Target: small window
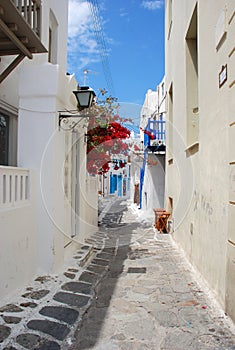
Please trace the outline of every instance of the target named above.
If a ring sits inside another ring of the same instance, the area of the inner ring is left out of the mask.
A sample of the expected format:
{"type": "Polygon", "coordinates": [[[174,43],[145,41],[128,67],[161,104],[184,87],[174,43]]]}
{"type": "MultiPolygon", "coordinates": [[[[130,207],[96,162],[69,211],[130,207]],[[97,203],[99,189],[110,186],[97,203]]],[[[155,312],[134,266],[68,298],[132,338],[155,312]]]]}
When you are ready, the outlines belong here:
{"type": "Polygon", "coordinates": [[[58,23],[54,14],[51,10],[50,13],[50,18],[49,31],[48,36],[49,34],[48,43],[48,61],[54,64],[57,64],[58,62],[58,23]]]}
{"type": "Polygon", "coordinates": [[[17,116],[15,116],[10,113],[8,115],[8,113],[4,111],[0,111],[0,165],[7,166],[16,166],[17,164],[17,116]]]}
{"type": "Polygon", "coordinates": [[[168,197],[168,210],[172,216],[173,210],[173,198],[172,197],[168,197]]]}
{"type": "Polygon", "coordinates": [[[4,115],[0,113],[0,165],[8,165],[8,161],[9,161],[8,157],[9,151],[9,117],[4,115]]]}
{"type": "Polygon", "coordinates": [[[186,93],[187,122],[187,146],[189,147],[194,144],[198,142],[199,130],[199,123],[198,86],[198,37],[197,33],[198,29],[197,21],[198,23],[197,12],[197,6],[196,6],[192,15],[185,40],[186,60],[186,84],[187,88],[186,93]]]}
{"type": "Polygon", "coordinates": [[[170,37],[172,25],[172,1],[174,0],[168,0],[168,1],[167,5],[168,3],[167,16],[168,16],[167,20],[167,24],[168,38],[169,39],[170,37]]]}
{"type": "Polygon", "coordinates": [[[168,94],[168,127],[167,131],[168,135],[168,160],[171,159],[172,159],[173,155],[173,119],[173,83],[171,83],[168,94]]]}
{"type": "Polygon", "coordinates": [[[48,62],[52,62],[52,31],[50,27],[49,30],[49,37],[48,52],[48,62]]]}
{"type": "Polygon", "coordinates": [[[162,86],[162,97],[164,97],[165,91],[165,87],[163,82],[161,88],[162,86]]]}

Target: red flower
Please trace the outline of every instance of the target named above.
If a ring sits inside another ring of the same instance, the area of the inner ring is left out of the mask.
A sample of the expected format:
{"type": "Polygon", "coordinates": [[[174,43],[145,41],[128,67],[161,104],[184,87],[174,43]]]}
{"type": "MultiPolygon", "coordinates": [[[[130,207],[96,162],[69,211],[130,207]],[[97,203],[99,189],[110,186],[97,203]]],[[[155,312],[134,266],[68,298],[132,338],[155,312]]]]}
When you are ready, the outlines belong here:
{"type": "MultiPolygon", "coordinates": [[[[108,162],[110,161],[112,154],[126,154],[128,150],[128,145],[122,141],[125,139],[130,137],[130,131],[119,123],[116,121],[122,119],[117,115],[112,118],[104,115],[100,118],[101,120],[101,125],[92,117],[89,123],[87,135],[87,161],[88,163],[87,168],[88,172],[93,174],[102,172],[103,174],[109,170],[108,162]]],[[[120,168],[118,166],[116,170],[120,168]]]]}
{"type": "Polygon", "coordinates": [[[105,163],[105,165],[104,163],[102,167],[103,171],[103,172],[107,172],[110,168],[108,162],[105,163]]]}

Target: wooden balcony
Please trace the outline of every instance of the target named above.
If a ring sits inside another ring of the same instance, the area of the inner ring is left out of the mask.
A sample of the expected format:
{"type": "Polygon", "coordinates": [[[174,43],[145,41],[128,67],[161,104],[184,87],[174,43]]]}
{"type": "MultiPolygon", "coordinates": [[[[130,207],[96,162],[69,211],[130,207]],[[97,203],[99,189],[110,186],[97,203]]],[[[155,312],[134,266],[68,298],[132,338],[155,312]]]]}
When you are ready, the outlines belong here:
{"type": "Polygon", "coordinates": [[[0,56],[18,55],[15,59],[0,76],[0,82],[22,61],[24,57],[33,58],[33,54],[47,52],[40,39],[41,23],[41,0],[0,0],[0,56]]]}

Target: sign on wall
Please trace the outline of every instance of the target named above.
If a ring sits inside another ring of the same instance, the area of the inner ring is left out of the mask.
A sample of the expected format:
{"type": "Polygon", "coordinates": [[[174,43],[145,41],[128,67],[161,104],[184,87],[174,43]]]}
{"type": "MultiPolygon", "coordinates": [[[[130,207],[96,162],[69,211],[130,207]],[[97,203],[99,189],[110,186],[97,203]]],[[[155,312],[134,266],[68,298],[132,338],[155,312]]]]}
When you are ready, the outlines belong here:
{"type": "Polygon", "coordinates": [[[227,80],[227,65],[228,64],[224,65],[221,67],[221,71],[219,73],[219,87],[220,89],[227,80]]]}

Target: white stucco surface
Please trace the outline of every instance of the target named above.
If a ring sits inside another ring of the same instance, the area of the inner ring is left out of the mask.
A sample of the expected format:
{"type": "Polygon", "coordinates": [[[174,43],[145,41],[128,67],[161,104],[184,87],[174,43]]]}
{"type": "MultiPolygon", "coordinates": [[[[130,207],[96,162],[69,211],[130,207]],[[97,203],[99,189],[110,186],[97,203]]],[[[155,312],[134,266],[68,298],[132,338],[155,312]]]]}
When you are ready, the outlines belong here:
{"type": "Polygon", "coordinates": [[[234,139],[230,138],[232,122],[228,119],[233,113],[231,108],[234,92],[231,84],[235,77],[231,70],[233,58],[228,58],[234,44],[232,37],[235,26],[234,18],[230,22],[234,9],[233,1],[226,2],[222,0],[216,2],[204,1],[187,0],[182,2],[181,8],[177,7],[176,2],[172,2],[172,18],[169,18],[169,1],[166,2],[166,88],[168,92],[168,112],[167,117],[169,123],[173,122],[173,133],[168,132],[167,136],[166,183],[166,205],[169,210],[173,209],[174,229],[173,237],[185,251],[190,260],[207,281],[223,307],[226,308],[227,301],[230,300],[228,308],[231,316],[235,317],[231,300],[234,295],[230,287],[233,279],[231,263],[234,247],[233,241],[228,242],[229,229],[228,224],[229,213],[232,201],[229,197],[231,162],[231,151],[234,147],[234,139]],[[197,13],[197,76],[194,91],[188,78],[191,72],[189,49],[191,39],[186,40],[185,33],[188,33],[193,13],[197,13]],[[198,90],[198,104],[193,105],[194,123],[198,123],[199,129],[196,143],[190,145],[188,136],[189,120],[188,106],[196,95],[198,90]],[[223,11],[226,11],[227,25],[227,32],[220,44],[216,46],[216,26],[223,11]],[[224,64],[228,64],[228,80],[223,86],[219,88],[219,74],[224,64]],[[170,200],[173,200],[173,208],[170,207],[170,200]]]}

